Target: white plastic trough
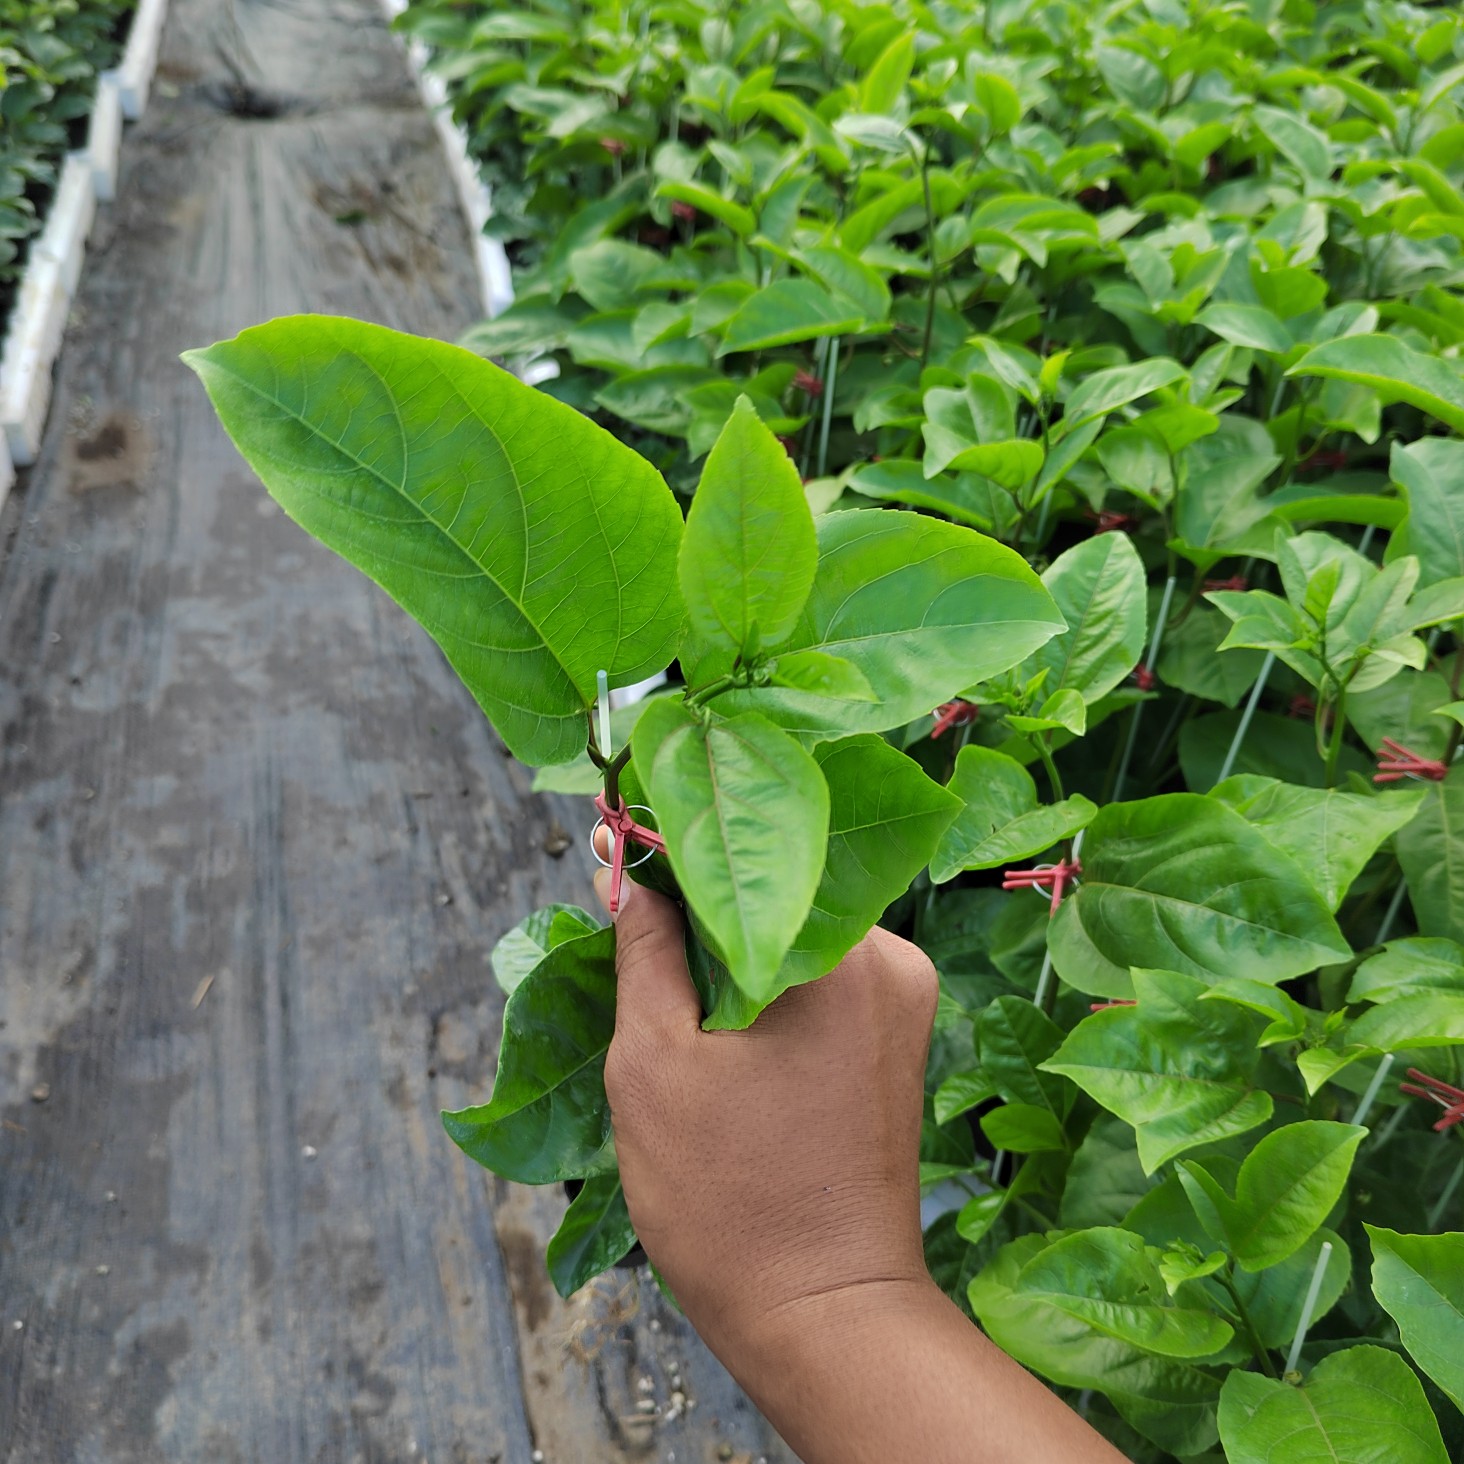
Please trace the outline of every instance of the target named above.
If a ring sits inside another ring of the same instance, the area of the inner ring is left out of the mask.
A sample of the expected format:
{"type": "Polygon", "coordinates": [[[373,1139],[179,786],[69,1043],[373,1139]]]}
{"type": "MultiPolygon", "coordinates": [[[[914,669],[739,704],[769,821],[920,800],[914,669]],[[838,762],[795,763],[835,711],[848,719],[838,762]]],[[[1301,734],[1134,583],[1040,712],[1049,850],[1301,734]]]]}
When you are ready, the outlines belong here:
{"type": "Polygon", "coordinates": [[[137,120],[145,108],[156,66],[168,0],[139,0],[119,67],[99,76],[84,149],[66,156],[43,230],[33,241],[0,352],[0,505],[14,482],[15,469],[36,461],[52,392],[52,367],[62,339],[72,297],[76,290],[97,201],[111,201],[115,195],[123,118],[137,120]]]}

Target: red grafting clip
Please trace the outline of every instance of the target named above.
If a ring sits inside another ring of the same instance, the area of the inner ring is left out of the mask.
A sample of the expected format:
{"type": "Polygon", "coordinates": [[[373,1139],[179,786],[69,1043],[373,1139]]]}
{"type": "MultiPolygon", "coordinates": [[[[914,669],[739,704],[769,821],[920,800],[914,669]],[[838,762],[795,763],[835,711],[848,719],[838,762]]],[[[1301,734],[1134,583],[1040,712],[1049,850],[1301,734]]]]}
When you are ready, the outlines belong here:
{"type": "Polygon", "coordinates": [[[824,384],[821,378],[804,369],[800,369],[795,372],[792,383],[795,388],[814,398],[822,397],[824,389],[824,384]]]}
{"type": "Polygon", "coordinates": [[[937,739],[952,727],[973,723],[979,715],[979,706],[960,699],[956,699],[941,705],[931,714],[936,720],[930,736],[937,739]]]}
{"type": "Polygon", "coordinates": [[[1421,757],[1393,739],[1384,737],[1383,742],[1385,753],[1379,755],[1378,765],[1379,771],[1373,778],[1376,784],[1396,782],[1408,777],[1441,781],[1447,776],[1448,768],[1443,761],[1421,757]]]}
{"type": "Polygon", "coordinates": [[[1314,717],[1317,709],[1314,699],[1303,691],[1294,695],[1289,702],[1286,714],[1289,718],[1300,719],[1310,719],[1314,717]]]}
{"type": "Polygon", "coordinates": [[[1133,999],[1113,999],[1108,1001],[1090,1004],[1090,1011],[1095,1012],[1121,1007],[1134,1007],[1138,1005],[1137,1001],[1133,999]]]}
{"type": "Polygon", "coordinates": [[[1445,1108],[1444,1116],[1432,1126],[1436,1132],[1441,1132],[1464,1120],[1464,1091],[1416,1069],[1411,1068],[1406,1071],[1417,1082],[1400,1084],[1400,1091],[1405,1094],[1427,1098],[1445,1108]]]}
{"type": "Polygon", "coordinates": [[[1131,678],[1139,690],[1146,692],[1153,690],[1157,683],[1157,679],[1154,672],[1145,665],[1141,664],[1131,672],[1131,678]]]}
{"type": "Polygon", "coordinates": [[[1100,534],[1119,529],[1128,529],[1137,527],[1139,521],[1134,516],[1114,510],[1104,510],[1096,512],[1090,509],[1085,511],[1085,516],[1096,523],[1095,534],[1100,534]]]}
{"type": "Polygon", "coordinates": [[[610,915],[618,913],[624,867],[625,845],[629,839],[647,848],[646,858],[656,851],[665,852],[665,841],[659,834],[637,823],[623,802],[618,809],[612,809],[602,791],[593,801],[601,814],[600,822],[611,832],[612,854],[608,866],[591,843],[597,860],[611,869],[611,884],[608,905],[610,915]]]}
{"type": "Polygon", "coordinates": [[[1009,870],[1004,872],[1001,888],[1005,890],[1024,888],[1051,888],[1052,893],[1050,913],[1055,915],[1066,888],[1083,872],[1080,861],[1063,859],[1055,865],[1036,868],[1031,870],[1009,870]]]}
{"type": "Polygon", "coordinates": [[[1238,573],[1226,579],[1206,579],[1202,585],[1205,591],[1221,591],[1244,592],[1248,589],[1248,583],[1244,575],[1238,573]]]}

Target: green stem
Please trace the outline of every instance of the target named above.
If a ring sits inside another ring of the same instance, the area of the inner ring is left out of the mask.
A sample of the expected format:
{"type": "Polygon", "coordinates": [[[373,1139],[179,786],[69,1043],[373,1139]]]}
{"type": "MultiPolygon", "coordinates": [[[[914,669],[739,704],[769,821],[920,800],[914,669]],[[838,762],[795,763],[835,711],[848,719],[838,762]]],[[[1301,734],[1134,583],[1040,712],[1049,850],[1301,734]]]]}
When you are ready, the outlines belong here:
{"type": "Polygon", "coordinates": [[[1230,1296],[1248,1343],[1265,1374],[1272,1379],[1278,1379],[1278,1373],[1273,1360],[1262,1342],[1248,1310],[1234,1283],[1230,1262],[1225,1270],[1216,1273],[1219,1281],[1230,1296]]]}
{"type": "Polygon", "coordinates": [[[728,673],[715,679],[702,688],[687,697],[687,704],[692,707],[700,707],[714,697],[738,684],[736,676],[732,673],[728,673]]]}
{"type": "Polygon", "coordinates": [[[1333,708],[1333,724],[1326,759],[1325,774],[1326,786],[1330,788],[1336,785],[1339,762],[1346,725],[1345,711],[1346,689],[1344,685],[1339,688],[1333,708]]]}
{"type": "Polygon", "coordinates": [[[921,174],[926,215],[927,246],[931,270],[921,360],[922,373],[929,363],[932,340],[939,274],[936,252],[936,243],[932,196],[929,179],[928,151],[921,159],[921,174]]]}
{"type": "Polygon", "coordinates": [[[1038,752],[1047,773],[1054,801],[1062,802],[1065,796],[1061,779],[1056,767],[1048,744],[1051,736],[1050,731],[1037,734],[1035,742],[1038,752]]]}

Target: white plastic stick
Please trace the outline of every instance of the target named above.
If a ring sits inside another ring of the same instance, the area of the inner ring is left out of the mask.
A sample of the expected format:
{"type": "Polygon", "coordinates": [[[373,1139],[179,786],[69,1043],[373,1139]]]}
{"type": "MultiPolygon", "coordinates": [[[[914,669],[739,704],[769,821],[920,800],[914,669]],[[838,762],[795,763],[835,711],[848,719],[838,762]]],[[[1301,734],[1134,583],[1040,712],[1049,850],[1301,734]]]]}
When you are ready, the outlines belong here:
{"type": "Polygon", "coordinates": [[[826,475],[828,444],[830,433],[833,401],[836,383],[840,348],[839,337],[832,337],[826,356],[826,367],[824,383],[823,406],[818,455],[818,477],[826,475]]]}
{"type": "Polygon", "coordinates": [[[1460,1182],[1464,1177],[1464,1158],[1461,1159],[1428,1216],[1428,1226],[1431,1231],[1437,1228],[1460,1182]]]}
{"type": "Polygon", "coordinates": [[[1364,1094],[1353,1117],[1353,1123],[1360,1126],[1365,1124],[1367,1116],[1395,1060],[1395,1055],[1390,1053],[1385,1055],[1364,1094]]]}
{"type": "Polygon", "coordinates": [[[1295,1371],[1315,1309],[1326,1270],[1333,1248],[1332,1242],[1328,1241],[1322,1244],[1318,1258],[1304,1302],[1300,1320],[1286,1363],[1285,1372],[1289,1374],[1295,1371]]]}
{"type": "Polygon", "coordinates": [[[1052,961],[1050,951],[1045,952],[1036,990],[1033,1000],[1035,1005],[1041,1010],[1052,975],[1052,961]]]}
{"type": "Polygon", "coordinates": [[[1245,708],[1216,781],[1223,782],[1230,774],[1276,659],[1274,652],[1267,652],[1245,708]]]}
{"type": "Polygon", "coordinates": [[[1401,877],[1381,923],[1374,944],[1380,944],[1386,942],[1399,911],[1406,892],[1406,880],[1401,877]]]}
{"type": "Polygon", "coordinates": [[[602,757],[608,759],[612,756],[610,711],[610,703],[607,672],[602,669],[597,671],[598,735],[599,749],[602,757]]]}

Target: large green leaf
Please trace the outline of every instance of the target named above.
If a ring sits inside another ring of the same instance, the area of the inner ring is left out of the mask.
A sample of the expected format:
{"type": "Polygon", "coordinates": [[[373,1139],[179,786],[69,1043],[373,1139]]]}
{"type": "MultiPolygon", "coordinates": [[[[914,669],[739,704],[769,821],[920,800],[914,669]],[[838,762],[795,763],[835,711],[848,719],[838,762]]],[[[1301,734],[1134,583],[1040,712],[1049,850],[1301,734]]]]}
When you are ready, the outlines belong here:
{"type": "Polygon", "coordinates": [[[1422,788],[1390,790],[1373,796],[1334,789],[1310,789],[1252,775],[1237,775],[1214,787],[1210,796],[1233,808],[1261,831],[1274,846],[1291,856],[1335,913],[1354,880],[1383,842],[1413,818],[1425,793],[1422,788]]]}
{"type": "Polygon", "coordinates": [[[1229,623],[1219,611],[1205,606],[1195,607],[1178,626],[1166,632],[1155,669],[1160,680],[1194,696],[1220,702],[1234,709],[1256,679],[1265,656],[1259,651],[1242,649],[1221,652],[1217,649],[1228,633],[1229,623]]]}
{"type": "Polygon", "coordinates": [[[614,929],[610,926],[557,945],[509,997],[504,1014],[502,1039],[493,1091],[489,1103],[442,1115],[449,1136],[473,1159],[504,1178],[534,1185],[608,1173],[615,1165],[609,1110],[604,1091],[603,1069],[615,1022],[614,929]]]}
{"type": "Polygon", "coordinates": [[[1062,1045],[1062,1030],[1031,1001],[1018,996],[1001,996],[992,1001],[983,1012],[976,1035],[981,1069],[1006,1102],[1048,1109],[1059,1120],[1065,1117],[1072,1103],[1074,1091],[1063,1075],[1045,1069],[1045,1061],[1062,1045]]]}
{"type": "Polygon", "coordinates": [[[1291,376],[1319,376],[1355,382],[1374,388],[1387,402],[1402,401],[1432,415],[1458,431],[1464,431],[1464,378],[1455,366],[1439,357],[1421,353],[1392,335],[1349,335],[1315,347],[1286,373],[1291,376]]]}
{"type": "Polygon", "coordinates": [[[1285,1349],[1294,1339],[1324,1244],[1332,1244],[1311,1316],[1312,1324],[1326,1316],[1352,1284],[1351,1252],[1340,1236],[1323,1226],[1286,1260],[1257,1272],[1236,1271],[1233,1283],[1264,1346],[1285,1349]]]}
{"type": "Polygon", "coordinates": [[[1379,1301],[1398,1324],[1405,1347],[1424,1372],[1449,1396],[1456,1406],[1464,1410],[1464,1234],[1408,1235],[1366,1224],[1373,1251],[1372,1288],[1379,1301]]]}
{"type": "Polygon", "coordinates": [[[925,444],[923,467],[925,478],[932,478],[946,469],[979,473],[1014,493],[1032,479],[1042,466],[1044,454],[1040,444],[1013,436],[1012,413],[998,382],[976,377],[963,389],[933,388],[924,397],[927,419],[922,428],[925,444]],[[986,409],[989,398],[996,397],[1007,410],[993,413],[986,409]]]}
{"type": "Polygon", "coordinates": [[[656,813],[673,870],[687,899],[710,933],[735,982],[748,996],[765,1001],[776,991],[779,967],[807,917],[824,868],[829,820],[829,792],[817,762],[786,733],[756,713],[703,719],[683,702],[668,698],[653,704],[638,723],[632,741],[636,763],[656,813]]]}
{"type": "Polygon", "coordinates": [[[577,936],[591,933],[599,928],[600,922],[578,906],[555,903],[536,910],[498,940],[491,953],[490,960],[495,977],[505,993],[510,995],[555,946],[577,936]]]}
{"type": "Polygon", "coordinates": [[[1284,1126],[1263,1137],[1247,1157],[1238,1174],[1235,1195],[1232,1199],[1201,1164],[1189,1160],[1180,1166],[1181,1179],[1201,1219],[1217,1242],[1224,1244],[1244,1270],[1256,1272],[1286,1260],[1319,1229],[1344,1190],[1357,1146],[1369,1131],[1361,1126],[1316,1120],[1306,1120],[1284,1126]]]}
{"type": "Polygon", "coordinates": [[[1391,941],[1377,954],[1362,962],[1354,974],[1346,997],[1349,1002],[1388,1002],[1429,991],[1464,996],[1464,946],[1448,939],[1418,937],[1391,941]]]}
{"type": "Polygon", "coordinates": [[[828,851],[811,910],[786,957],[776,982],[778,990],[824,975],[866,934],[892,902],[904,893],[930,859],[940,837],[959,807],[956,798],[928,777],[915,762],[875,735],[864,734],[816,745],[813,755],[829,788],[828,851]]]}
{"type": "Polygon", "coordinates": [[[1083,425],[1179,380],[1188,374],[1178,362],[1164,357],[1156,357],[1136,364],[1101,370],[1088,377],[1075,388],[1065,404],[1061,428],[1065,436],[1083,425]]]}
{"type": "Polygon", "coordinates": [[[598,668],[619,686],[659,671],[673,657],[682,615],[673,568],[681,531],[681,513],[661,478],[643,459],[585,418],[466,350],[348,319],[303,316],[278,319],[185,357],[201,377],[230,436],[288,514],[376,581],[433,636],[516,756],[534,765],[567,761],[584,746],[584,711],[594,700],[598,668]]]}
{"type": "Polygon", "coordinates": [[[1067,629],[1041,646],[1023,665],[1023,676],[1048,672],[1040,690],[1045,697],[1062,690],[1076,690],[1090,705],[1124,680],[1134,669],[1144,650],[1147,620],[1144,568],[1129,538],[1121,532],[1111,532],[1089,538],[1060,555],[1041,577],[1067,623],[1067,629]]]}
{"type": "Polygon", "coordinates": [[[1192,794],[1172,794],[1103,808],[1088,828],[1082,853],[1083,874],[1079,888],[1063,902],[1052,922],[1049,943],[1058,974],[1079,990],[1111,997],[1131,996],[1130,966],[1178,970],[1215,983],[1242,970],[1252,978],[1279,982],[1351,954],[1325,904],[1299,867],[1235,812],[1208,798],[1192,794]]]}
{"type": "Polygon", "coordinates": [[[1359,1345],[1331,1355],[1319,1363],[1300,1386],[1235,1369],[1229,1373],[1220,1397],[1219,1426],[1228,1464],[1368,1464],[1449,1464],[1442,1439],[1420,1382],[1403,1359],[1381,1347],[1359,1345]]]}
{"type": "Polygon", "coordinates": [[[990,1339],[1014,1358],[1050,1380],[1069,1387],[1096,1389],[1106,1393],[1127,1419],[1160,1446],[1181,1454],[1202,1453],[1215,1439],[1213,1409],[1219,1386],[1213,1375],[1190,1362],[1157,1356],[1094,1327],[1086,1320],[1017,1287],[1023,1268],[1049,1248],[1044,1236],[1033,1233],[1003,1247],[968,1287],[972,1310],[990,1339]]]}
{"type": "Polygon", "coordinates": [[[571,1203],[555,1235],[549,1240],[546,1255],[547,1269],[559,1295],[566,1298],[627,1255],[637,1242],[629,1217],[618,1170],[588,1178],[571,1203]]]}
{"type": "Polygon", "coordinates": [[[818,553],[814,524],[796,467],[778,440],[763,423],[745,395],[737,403],[708,457],[687,518],[679,556],[679,575],[691,640],[682,650],[683,664],[694,663],[693,686],[730,670],[735,661],[755,657],[762,647],[783,642],[794,629],[812,587],[818,553]]]}
{"type": "Polygon", "coordinates": [[[871,511],[828,513],[816,521],[821,554],[813,589],[798,626],[779,652],[816,648],[854,663],[875,693],[876,701],[838,701],[778,687],[726,694],[714,704],[724,708],[756,707],[784,727],[821,736],[882,731],[909,723],[979,681],[1014,665],[1063,626],[1060,616],[1032,570],[1012,551],[962,526],[911,513],[871,511]]]}
{"type": "Polygon", "coordinates": [[[1446,937],[1464,943],[1464,764],[1455,764],[1443,782],[1431,786],[1415,818],[1397,834],[1396,847],[1408,885],[1408,894],[1422,935],[1446,937]]]}
{"type": "Polygon", "coordinates": [[[1196,1146],[1251,1130],[1271,1117],[1273,1105],[1269,1094],[1259,1089],[1254,1077],[1259,1055],[1255,1040],[1261,1025],[1252,1013],[1227,1003],[1201,1000],[1209,983],[1194,977],[1166,971],[1136,969],[1132,975],[1138,1005],[1112,1007],[1096,1012],[1078,1024],[1042,1068],[1068,1077],[1104,1107],[1134,1126],[1143,1170],[1151,1175],[1160,1165],[1196,1146]]]}
{"type": "Polygon", "coordinates": [[[1391,478],[1403,488],[1408,504],[1408,517],[1389,541],[1388,558],[1410,553],[1418,557],[1421,566],[1420,583],[1425,586],[1464,574],[1464,440],[1427,436],[1405,447],[1394,443],[1390,461],[1391,478]]]}
{"type": "Polygon", "coordinates": [[[726,324],[719,356],[738,351],[754,351],[857,330],[863,325],[863,315],[852,303],[839,298],[809,279],[782,279],[751,295],[726,324]]]}
{"type": "Polygon", "coordinates": [[[1157,1251],[1131,1232],[1107,1226],[1067,1235],[1027,1261],[1016,1278],[1014,1292],[1085,1323],[1090,1329],[1159,1356],[1183,1359],[1205,1358],[1223,1349],[1233,1335],[1233,1328],[1209,1311],[1178,1305],[1170,1298],[1159,1271],[1157,1251]]]}
{"type": "Polygon", "coordinates": [[[941,884],[964,870],[989,868],[1043,851],[1089,824],[1098,808],[1080,794],[1051,806],[1039,806],[1035,782],[1022,764],[1002,753],[980,746],[967,746],[959,752],[948,789],[962,801],[962,807],[941,838],[930,864],[931,880],[941,884]]]}

